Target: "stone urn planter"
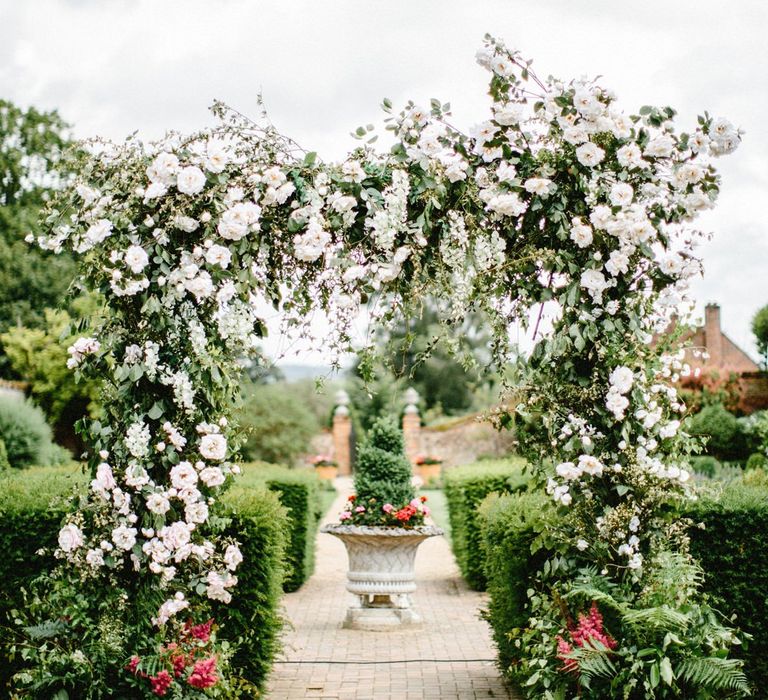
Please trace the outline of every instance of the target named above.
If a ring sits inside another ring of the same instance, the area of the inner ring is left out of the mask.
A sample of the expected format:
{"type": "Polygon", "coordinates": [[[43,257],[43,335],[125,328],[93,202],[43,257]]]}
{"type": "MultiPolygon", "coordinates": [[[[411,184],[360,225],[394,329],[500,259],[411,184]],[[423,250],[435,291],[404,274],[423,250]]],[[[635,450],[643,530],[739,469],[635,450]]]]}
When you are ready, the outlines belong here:
{"type": "Polygon", "coordinates": [[[358,598],[357,603],[348,608],[343,627],[364,630],[385,630],[418,623],[422,620],[412,606],[410,596],[416,589],[414,565],[417,548],[427,538],[444,534],[440,528],[424,525],[412,528],[342,525],[325,525],[321,531],[336,536],[346,545],[349,561],[346,589],[358,598]]]}
{"type": "Polygon", "coordinates": [[[335,479],[338,475],[338,466],[334,465],[323,465],[315,466],[315,473],[317,474],[318,478],[324,481],[331,481],[335,479]]]}
{"type": "Polygon", "coordinates": [[[434,481],[438,481],[441,475],[442,463],[438,461],[434,462],[422,462],[417,465],[419,478],[420,477],[424,484],[429,484],[434,481]]]}

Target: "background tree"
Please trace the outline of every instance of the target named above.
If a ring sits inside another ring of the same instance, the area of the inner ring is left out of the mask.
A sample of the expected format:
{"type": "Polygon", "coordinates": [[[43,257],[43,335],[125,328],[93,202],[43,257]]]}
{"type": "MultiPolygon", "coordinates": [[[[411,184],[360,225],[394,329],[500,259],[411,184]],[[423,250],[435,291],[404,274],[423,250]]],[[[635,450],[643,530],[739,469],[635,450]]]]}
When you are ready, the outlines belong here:
{"type": "MultiPolygon", "coordinates": [[[[24,110],[5,100],[0,100],[0,300],[0,333],[14,326],[43,329],[46,324],[45,309],[60,306],[75,275],[75,265],[69,253],[54,255],[27,244],[23,239],[29,234],[38,232],[40,211],[50,194],[66,181],[69,171],[64,153],[70,143],[68,126],[55,111],[42,112],[32,108],[24,110]]],[[[8,358],[0,349],[0,375],[8,375],[12,372],[8,358]]]]}
{"type": "Polygon", "coordinates": [[[763,368],[768,370],[768,304],[759,309],[753,318],[752,323],[752,331],[756,339],[757,347],[762,359],[763,368]]]}

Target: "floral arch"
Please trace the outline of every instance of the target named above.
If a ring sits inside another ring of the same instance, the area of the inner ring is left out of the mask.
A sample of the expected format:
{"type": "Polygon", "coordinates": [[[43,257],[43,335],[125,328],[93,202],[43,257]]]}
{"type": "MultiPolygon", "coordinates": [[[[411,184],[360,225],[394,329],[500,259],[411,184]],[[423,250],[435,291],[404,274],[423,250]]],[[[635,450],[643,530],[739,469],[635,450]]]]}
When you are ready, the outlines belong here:
{"type": "MultiPolygon", "coordinates": [[[[351,348],[353,322],[363,306],[377,325],[416,311],[425,294],[440,299],[448,326],[478,308],[491,319],[497,363],[514,360],[509,325],[533,326],[535,344],[499,423],[514,419],[524,424],[522,447],[537,468],[542,488],[562,512],[561,527],[549,534],[550,556],[540,578],[521,667],[535,698],[551,693],[556,640],[545,613],[586,568],[594,573],[592,599],[617,585],[636,597],[670,556],[687,558],[684,528],[666,520],[663,505],[686,494],[688,475],[682,462],[691,442],[679,429],[684,406],[668,380],[684,370],[680,356],[648,341],[688,305],[688,281],[702,270],[695,246],[707,236],[688,226],[700,211],[713,206],[720,184],[711,159],[733,152],[741,138],[730,122],[704,115],[692,131],[677,133],[672,109],[643,107],[637,115],[620,112],[612,92],[591,81],[540,80],[520,55],[489,36],[476,58],[489,75],[490,115],[467,136],[449,124],[449,106],[433,101],[429,110],[410,103],[399,113],[383,102],[394,144],[385,154],[366,141],[372,126],[357,130],[362,144],[341,163],[323,163],[267,124],[255,124],[220,104],[213,106],[220,125],[189,136],[171,133],[158,144],[89,142],[80,178],[49,207],[49,234],[36,241],[46,249],[79,253],[85,285],[103,294],[109,312],[101,325],[70,347],[70,367],[105,378],[106,420],[89,425],[91,494],[60,531],[58,555],[84,590],[123,590],[127,616],[152,608],[152,635],[189,617],[203,622],[213,606],[237,597],[238,543],[221,537],[216,498],[237,475],[236,438],[228,421],[240,358],[255,351],[264,326],[258,311],[266,302],[282,311],[289,325],[301,327],[312,309],[324,309],[333,325],[325,343],[334,354],[351,348]],[[552,329],[543,334],[532,320],[547,301],[558,309],[552,329]]],[[[715,646],[724,651],[731,641],[726,629],[715,646]]],[[[684,643],[699,649],[693,630],[684,643]]]]}

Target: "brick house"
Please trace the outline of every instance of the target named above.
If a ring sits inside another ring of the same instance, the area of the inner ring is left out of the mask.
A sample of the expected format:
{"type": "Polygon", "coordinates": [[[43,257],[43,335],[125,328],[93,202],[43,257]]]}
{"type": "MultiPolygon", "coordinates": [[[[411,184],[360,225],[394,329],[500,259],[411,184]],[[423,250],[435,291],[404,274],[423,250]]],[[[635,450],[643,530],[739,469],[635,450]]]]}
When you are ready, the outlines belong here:
{"type": "Polygon", "coordinates": [[[684,388],[696,390],[707,389],[711,391],[724,390],[732,397],[729,408],[745,414],[768,408],[768,377],[751,357],[723,333],[721,326],[721,312],[719,304],[708,304],[705,308],[705,318],[703,326],[699,327],[686,339],[691,348],[686,354],[686,360],[693,370],[692,376],[682,379],[681,384],[684,388]]]}

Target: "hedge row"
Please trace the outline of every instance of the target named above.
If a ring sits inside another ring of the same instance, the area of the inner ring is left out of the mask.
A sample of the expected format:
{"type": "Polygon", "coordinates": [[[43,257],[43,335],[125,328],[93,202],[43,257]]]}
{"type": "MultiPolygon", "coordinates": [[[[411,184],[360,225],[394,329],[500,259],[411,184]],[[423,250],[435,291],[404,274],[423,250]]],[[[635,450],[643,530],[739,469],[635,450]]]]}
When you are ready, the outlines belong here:
{"type": "Polygon", "coordinates": [[[492,629],[501,668],[507,669],[522,651],[510,643],[508,633],[513,629],[526,626],[528,617],[526,613],[528,582],[543,564],[547,553],[543,550],[531,555],[531,543],[543,529],[553,512],[551,499],[540,493],[518,493],[505,495],[491,494],[478,507],[478,519],[481,529],[485,559],[484,564],[489,600],[485,616],[492,629]]]}
{"type": "MultiPolygon", "coordinates": [[[[318,481],[313,472],[301,473],[270,465],[246,465],[243,475],[222,499],[231,521],[227,532],[240,542],[245,561],[238,571],[238,605],[222,606],[217,615],[230,639],[242,638],[243,645],[235,662],[243,676],[259,687],[263,683],[277,648],[277,634],[280,628],[279,603],[282,588],[295,591],[313,570],[314,544],[321,502],[318,481]]],[[[12,611],[23,604],[23,591],[33,579],[56,565],[52,555],[38,556],[39,549],[54,550],[60,524],[68,508],[67,499],[76,490],[86,488],[88,479],[78,468],[58,467],[5,472],[0,479],[0,579],[0,631],[13,628],[12,611]]],[[[3,654],[0,658],[0,689],[4,688],[16,669],[3,654]]]]}
{"type": "Polygon", "coordinates": [[[289,470],[283,467],[258,462],[243,466],[243,474],[239,479],[237,489],[246,489],[262,484],[279,495],[280,501],[287,510],[289,519],[286,558],[286,574],[284,582],[284,591],[296,591],[314,571],[315,555],[315,539],[323,508],[319,480],[313,471],[305,470],[289,470]]]}
{"type": "Polygon", "coordinates": [[[705,525],[691,529],[691,551],[700,562],[705,572],[704,589],[714,597],[715,606],[725,614],[736,614],[735,625],[753,636],[742,651],[750,680],[756,688],[768,688],[768,565],[768,548],[765,541],[768,536],[768,483],[750,485],[742,482],[728,484],[719,498],[705,497],[693,505],[687,514],[696,523],[705,525]]]}
{"type": "Polygon", "coordinates": [[[487,495],[493,492],[502,493],[512,493],[524,490],[527,485],[527,479],[523,472],[525,461],[518,459],[483,461],[449,470],[444,477],[444,487],[449,509],[449,515],[453,553],[463,576],[469,585],[476,590],[486,590],[485,559],[482,544],[483,540],[477,510],[479,505],[487,495]]]}
{"type": "MultiPolygon", "coordinates": [[[[696,526],[690,530],[692,551],[705,572],[704,590],[712,597],[716,608],[728,616],[735,615],[734,625],[752,636],[741,651],[751,683],[758,688],[768,687],[768,549],[764,544],[768,527],[768,478],[757,473],[726,485],[721,494],[705,496],[692,503],[683,515],[692,519],[696,526]]],[[[487,497],[477,510],[476,524],[481,528],[489,602],[487,618],[492,628],[502,668],[507,669],[521,653],[509,641],[508,632],[525,625],[528,582],[543,563],[546,552],[531,553],[531,542],[555,516],[550,499],[539,493],[519,494],[487,497]]]]}

